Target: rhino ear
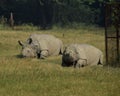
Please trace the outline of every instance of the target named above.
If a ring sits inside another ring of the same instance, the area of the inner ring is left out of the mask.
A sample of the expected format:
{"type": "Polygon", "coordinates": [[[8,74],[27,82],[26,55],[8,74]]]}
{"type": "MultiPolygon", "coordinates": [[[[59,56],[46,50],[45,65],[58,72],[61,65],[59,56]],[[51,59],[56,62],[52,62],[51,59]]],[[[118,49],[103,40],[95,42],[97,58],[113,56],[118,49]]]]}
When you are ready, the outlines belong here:
{"type": "Polygon", "coordinates": [[[29,38],[28,40],[28,44],[31,44],[32,42],[32,38],[29,38]]]}
{"type": "Polygon", "coordinates": [[[19,39],[18,42],[20,46],[24,46],[24,45],[19,39]]]}

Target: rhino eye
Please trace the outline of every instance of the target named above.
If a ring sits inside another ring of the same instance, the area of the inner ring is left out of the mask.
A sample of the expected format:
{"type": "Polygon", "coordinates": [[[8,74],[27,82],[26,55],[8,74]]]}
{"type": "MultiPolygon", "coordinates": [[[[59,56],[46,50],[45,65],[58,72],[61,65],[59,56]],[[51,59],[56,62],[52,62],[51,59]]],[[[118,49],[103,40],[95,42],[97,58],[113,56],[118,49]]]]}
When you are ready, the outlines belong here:
{"type": "Polygon", "coordinates": [[[28,54],[30,51],[31,50],[27,50],[28,54]]]}

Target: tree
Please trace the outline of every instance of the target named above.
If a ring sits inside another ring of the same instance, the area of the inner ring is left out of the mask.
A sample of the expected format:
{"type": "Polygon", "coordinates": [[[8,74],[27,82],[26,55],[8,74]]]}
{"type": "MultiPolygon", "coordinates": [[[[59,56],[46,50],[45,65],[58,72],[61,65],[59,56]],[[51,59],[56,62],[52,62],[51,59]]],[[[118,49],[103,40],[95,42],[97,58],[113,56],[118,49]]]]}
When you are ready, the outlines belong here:
{"type": "Polygon", "coordinates": [[[68,25],[73,23],[74,22],[78,23],[93,24],[103,25],[104,17],[103,11],[104,5],[103,3],[109,1],[114,1],[112,0],[0,0],[0,16],[4,15],[5,17],[9,18],[10,11],[11,12],[13,12],[15,21],[15,24],[30,23],[37,25],[39,25],[44,29],[48,28],[46,27],[50,27],[54,24],[58,24],[62,26],[68,25]]]}

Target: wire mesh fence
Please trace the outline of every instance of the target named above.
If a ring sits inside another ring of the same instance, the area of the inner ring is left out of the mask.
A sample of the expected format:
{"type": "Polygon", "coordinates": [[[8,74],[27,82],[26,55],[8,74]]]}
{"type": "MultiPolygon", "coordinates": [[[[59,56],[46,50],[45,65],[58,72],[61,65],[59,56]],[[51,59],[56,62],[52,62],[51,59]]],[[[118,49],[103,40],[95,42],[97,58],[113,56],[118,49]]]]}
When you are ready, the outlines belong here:
{"type": "Polygon", "coordinates": [[[105,34],[106,50],[106,64],[109,65],[116,67],[119,66],[120,68],[120,3],[116,2],[112,3],[109,3],[105,4],[105,34]]]}

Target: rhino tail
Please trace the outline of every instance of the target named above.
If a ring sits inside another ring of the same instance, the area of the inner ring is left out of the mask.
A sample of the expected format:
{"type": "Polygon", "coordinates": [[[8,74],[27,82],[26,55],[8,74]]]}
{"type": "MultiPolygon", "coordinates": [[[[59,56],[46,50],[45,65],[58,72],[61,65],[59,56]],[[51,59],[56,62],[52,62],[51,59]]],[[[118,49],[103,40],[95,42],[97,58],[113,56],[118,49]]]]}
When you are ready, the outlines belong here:
{"type": "Polygon", "coordinates": [[[63,52],[63,48],[61,46],[59,54],[61,54],[62,56],[63,52]]]}
{"type": "Polygon", "coordinates": [[[63,52],[63,44],[61,40],[60,42],[60,50],[59,54],[61,54],[62,56],[63,52]]]}
{"type": "Polygon", "coordinates": [[[99,60],[98,64],[101,65],[103,65],[103,54],[101,54],[99,60]]]}

